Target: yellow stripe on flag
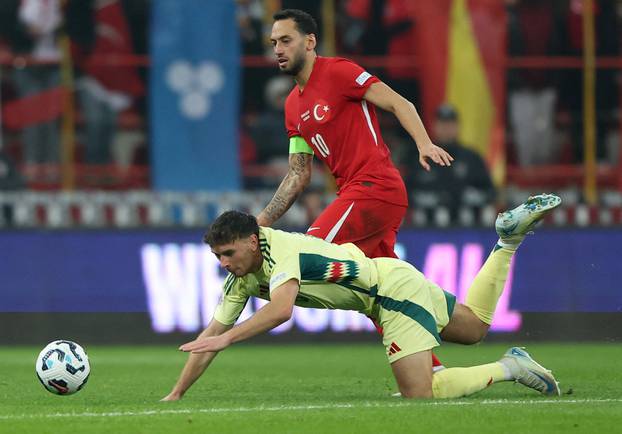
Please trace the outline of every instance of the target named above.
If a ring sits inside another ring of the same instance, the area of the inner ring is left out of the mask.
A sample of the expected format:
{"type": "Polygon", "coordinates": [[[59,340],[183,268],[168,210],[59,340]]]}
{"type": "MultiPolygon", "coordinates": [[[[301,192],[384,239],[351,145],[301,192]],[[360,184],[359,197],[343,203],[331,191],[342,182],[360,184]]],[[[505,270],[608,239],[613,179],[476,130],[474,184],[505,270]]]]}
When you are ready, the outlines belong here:
{"type": "Polygon", "coordinates": [[[461,127],[460,138],[464,144],[479,152],[482,156],[486,157],[491,139],[491,131],[494,123],[495,111],[493,100],[485,70],[465,0],[453,0],[449,26],[449,44],[448,67],[446,95],[448,101],[456,107],[460,116],[460,123],[461,127]]]}

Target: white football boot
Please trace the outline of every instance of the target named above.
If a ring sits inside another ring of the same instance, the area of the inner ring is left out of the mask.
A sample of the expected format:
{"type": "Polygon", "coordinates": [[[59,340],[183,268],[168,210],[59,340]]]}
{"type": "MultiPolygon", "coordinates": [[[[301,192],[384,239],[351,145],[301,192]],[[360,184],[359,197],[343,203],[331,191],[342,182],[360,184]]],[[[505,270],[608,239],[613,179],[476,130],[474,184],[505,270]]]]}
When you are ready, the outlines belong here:
{"type": "Polygon", "coordinates": [[[502,364],[507,368],[515,381],[548,396],[558,396],[561,394],[559,384],[554,377],[551,371],[538,364],[523,348],[517,347],[511,347],[498,362],[502,364]]]}
{"type": "Polygon", "coordinates": [[[525,235],[529,233],[544,216],[548,212],[555,208],[561,204],[561,198],[553,194],[539,194],[541,195],[531,196],[522,204],[513,209],[499,214],[495,223],[495,229],[499,236],[502,245],[518,245],[524,239],[525,235]]]}

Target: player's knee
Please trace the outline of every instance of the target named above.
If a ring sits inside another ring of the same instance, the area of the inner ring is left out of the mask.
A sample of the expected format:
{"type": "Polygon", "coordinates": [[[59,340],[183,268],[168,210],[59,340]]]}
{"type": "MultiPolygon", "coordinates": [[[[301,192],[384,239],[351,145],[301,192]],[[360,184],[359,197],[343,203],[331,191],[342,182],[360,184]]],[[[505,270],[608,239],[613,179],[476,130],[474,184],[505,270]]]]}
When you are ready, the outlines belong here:
{"type": "Polygon", "coordinates": [[[487,335],[490,325],[483,321],[479,316],[475,314],[472,308],[468,306],[459,306],[462,308],[457,310],[457,318],[454,324],[453,332],[461,336],[460,343],[468,345],[476,344],[482,341],[487,335]]]}
{"type": "Polygon", "coordinates": [[[408,399],[428,399],[433,398],[433,392],[431,387],[427,388],[418,387],[414,388],[400,388],[400,392],[402,397],[408,399]]]}
{"type": "Polygon", "coordinates": [[[489,325],[485,324],[486,323],[482,323],[473,326],[464,336],[464,340],[463,344],[470,345],[477,344],[481,342],[487,336],[489,325]]]}
{"type": "Polygon", "coordinates": [[[471,342],[468,343],[470,344],[477,344],[479,343],[486,337],[488,329],[488,326],[484,325],[480,325],[480,326],[474,328],[471,332],[471,342]]]}
{"type": "Polygon", "coordinates": [[[490,325],[480,321],[480,322],[476,328],[475,326],[474,333],[475,343],[479,343],[480,342],[487,336],[490,326],[490,325]]]}

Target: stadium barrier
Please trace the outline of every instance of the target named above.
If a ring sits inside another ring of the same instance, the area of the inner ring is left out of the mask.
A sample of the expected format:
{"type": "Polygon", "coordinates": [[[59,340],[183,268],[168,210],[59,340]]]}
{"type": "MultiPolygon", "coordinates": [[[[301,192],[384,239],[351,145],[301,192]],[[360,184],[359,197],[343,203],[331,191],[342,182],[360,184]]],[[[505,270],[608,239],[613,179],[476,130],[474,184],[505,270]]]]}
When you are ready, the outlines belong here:
{"type": "MultiPolygon", "coordinates": [[[[39,192],[35,191],[13,192],[0,192],[0,227],[87,228],[113,227],[120,228],[151,227],[204,227],[222,212],[233,208],[254,214],[259,213],[272,197],[273,191],[255,191],[224,193],[202,192],[190,193],[174,192],[132,191],[124,192],[89,191],[71,192],[39,192]]],[[[600,206],[589,206],[580,202],[579,194],[574,189],[560,192],[564,205],[546,217],[549,223],[559,227],[570,226],[622,226],[622,193],[612,191],[602,192],[600,206]]],[[[494,205],[483,203],[459,207],[457,220],[452,220],[448,209],[433,202],[414,202],[404,222],[405,227],[449,227],[457,225],[464,227],[492,227],[498,211],[494,205]]],[[[278,223],[301,230],[311,223],[308,219],[307,212],[301,203],[297,201],[278,223]]],[[[521,203],[530,193],[512,189],[508,194],[509,207],[521,203]]],[[[326,194],[324,198],[325,203],[331,201],[334,195],[326,194]]]]}

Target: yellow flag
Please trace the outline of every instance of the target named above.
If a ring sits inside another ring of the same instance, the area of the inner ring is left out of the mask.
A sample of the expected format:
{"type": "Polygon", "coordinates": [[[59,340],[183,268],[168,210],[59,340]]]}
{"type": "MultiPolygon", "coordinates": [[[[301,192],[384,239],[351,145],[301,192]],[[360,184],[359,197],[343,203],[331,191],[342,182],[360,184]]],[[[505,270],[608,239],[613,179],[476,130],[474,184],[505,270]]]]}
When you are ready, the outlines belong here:
{"type": "Polygon", "coordinates": [[[465,0],[453,0],[449,26],[449,44],[447,86],[446,93],[448,102],[454,105],[459,113],[461,127],[460,140],[467,146],[477,151],[485,158],[491,141],[492,130],[495,120],[495,109],[492,94],[484,65],[473,29],[472,24],[465,0]]]}

